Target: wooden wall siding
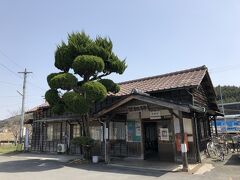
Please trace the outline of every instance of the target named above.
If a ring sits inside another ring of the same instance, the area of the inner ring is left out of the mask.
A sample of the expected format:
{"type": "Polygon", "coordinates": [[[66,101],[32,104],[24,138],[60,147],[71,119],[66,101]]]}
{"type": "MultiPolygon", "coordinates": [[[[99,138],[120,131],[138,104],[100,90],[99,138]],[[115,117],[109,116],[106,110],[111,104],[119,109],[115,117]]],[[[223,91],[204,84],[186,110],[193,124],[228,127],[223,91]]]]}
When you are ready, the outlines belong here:
{"type": "Polygon", "coordinates": [[[165,107],[161,107],[153,104],[144,102],[143,101],[135,100],[136,99],[132,100],[125,104],[115,109],[110,113],[115,114],[127,114],[128,112],[128,107],[131,106],[146,105],[147,105],[148,109],[146,110],[153,110],[166,109],[165,107]]]}
{"type": "Polygon", "coordinates": [[[91,109],[91,113],[96,113],[103,109],[104,108],[106,108],[110,106],[115,102],[123,98],[124,97],[118,96],[109,96],[104,100],[100,102],[94,104],[96,105],[92,108],[94,109],[91,109]]]}
{"type": "Polygon", "coordinates": [[[150,95],[156,97],[161,98],[175,102],[185,104],[192,104],[192,98],[190,94],[184,89],[180,89],[182,90],[171,90],[162,92],[158,92],[150,93],[150,95]]]}
{"type": "Polygon", "coordinates": [[[201,113],[196,113],[197,123],[198,132],[199,144],[200,151],[204,151],[206,149],[207,145],[208,142],[211,136],[209,135],[211,135],[210,132],[210,125],[209,118],[203,114],[201,113]],[[204,130],[205,130],[209,133],[206,133],[207,137],[202,138],[201,126],[200,122],[201,123],[202,120],[204,123],[204,130]]]}
{"type": "MultiPolygon", "coordinates": [[[[139,142],[129,142],[118,140],[110,140],[109,147],[110,145],[110,155],[113,157],[140,157],[141,155],[141,143],[139,142]]],[[[104,148],[103,151],[101,152],[104,152],[104,148]]]]}
{"type": "Polygon", "coordinates": [[[82,154],[82,149],[80,145],[75,145],[70,143],[69,152],[69,154],[82,154]]]}
{"type": "Polygon", "coordinates": [[[125,140],[110,140],[110,155],[113,156],[122,157],[126,157],[127,155],[127,144],[125,140]]]}
{"type": "MultiPolygon", "coordinates": [[[[189,143],[189,149],[187,153],[188,161],[192,163],[196,163],[197,162],[195,150],[195,146],[194,143],[190,142],[189,143]]],[[[178,162],[182,162],[182,155],[180,151],[176,151],[176,161],[178,162]]]]}
{"type": "MultiPolygon", "coordinates": [[[[40,122],[33,123],[33,128],[32,143],[32,151],[43,152],[57,152],[57,145],[60,144],[68,144],[66,139],[65,136],[65,131],[69,138],[70,136],[70,125],[65,121],[61,123],[62,131],[62,132],[59,139],[54,140],[50,141],[47,140],[47,124],[40,122]]],[[[104,145],[102,142],[98,141],[95,144],[94,148],[92,149],[92,153],[96,155],[100,155],[104,153],[104,145]]],[[[82,154],[82,149],[80,146],[69,143],[69,147],[68,152],[70,154],[82,154]]],[[[98,122],[92,122],[89,124],[94,125],[100,125],[100,123],[98,122]]]]}
{"type": "Polygon", "coordinates": [[[40,151],[40,123],[34,123],[33,126],[32,138],[31,147],[32,151],[40,151]]]}
{"type": "Polygon", "coordinates": [[[76,115],[72,113],[68,112],[67,112],[62,115],[60,115],[52,113],[51,109],[49,108],[45,108],[47,109],[41,109],[33,113],[33,117],[34,121],[36,120],[51,119],[59,119],[59,120],[64,118],[75,119],[80,119],[79,115],[76,115]]]}
{"type": "Polygon", "coordinates": [[[158,142],[158,151],[159,159],[165,161],[174,161],[175,159],[175,151],[174,147],[175,139],[175,134],[174,130],[173,119],[165,119],[157,122],[157,126],[158,142]],[[162,141],[159,136],[160,132],[160,128],[168,128],[169,137],[169,141],[162,141]]]}
{"type": "Polygon", "coordinates": [[[202,85],[200,85],[198,89],[193,89],[192,91],[194,103],[192,103],[196,106],[208,108],[209,106],[208,98],[206,93],[202,85]]]}
{"type": "Polygon", "coordinates": [[[127,142],[127,155],[130,157],[141,157],[142,152],[141,151],[141,143],[139,142],[127,142]]]}
{"type": "Polygon", "coordinates": [[[158,149],[159,159],[165,161],[174,161],[174,152],[175,150],[173,148],[173,143],[171,142],[166,142],[164,143],[158,142],[158,149]]]}

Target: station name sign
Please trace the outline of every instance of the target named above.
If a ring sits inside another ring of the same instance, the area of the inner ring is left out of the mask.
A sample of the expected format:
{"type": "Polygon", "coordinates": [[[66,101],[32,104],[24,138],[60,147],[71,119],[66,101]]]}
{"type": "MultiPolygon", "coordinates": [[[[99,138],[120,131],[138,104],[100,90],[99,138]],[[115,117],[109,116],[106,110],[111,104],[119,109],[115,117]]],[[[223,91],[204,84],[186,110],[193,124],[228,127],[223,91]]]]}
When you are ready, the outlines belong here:
{"type": "Polygon", "coordinates": [[[150,119],[160,119],[161,117],[161,111],[159,110],[155,111],[150,111],[150,115],[149,113],[150,116],[150,119]]]}

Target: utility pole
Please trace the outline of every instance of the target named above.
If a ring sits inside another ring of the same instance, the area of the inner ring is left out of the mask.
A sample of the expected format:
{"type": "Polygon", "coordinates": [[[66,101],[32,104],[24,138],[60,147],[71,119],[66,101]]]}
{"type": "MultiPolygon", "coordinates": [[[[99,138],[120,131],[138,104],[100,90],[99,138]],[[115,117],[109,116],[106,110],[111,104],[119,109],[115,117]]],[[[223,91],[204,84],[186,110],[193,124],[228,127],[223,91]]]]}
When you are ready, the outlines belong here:
{"type": "Polygon", "coordinates": [[[23,84],[23,92],[21,93],[17,92],[22,96],[22,106],[21,113],[20,128],[20,138],[19,140],[21,145],[23,141],[23,127],[24,121],[25,105],[25,96],[26,82],[27,74],[31,73],[33,72],[29,72],[25,69],[27,68],[25,68],[24,72],[17,72],[22,74],[24,75],[23,84]]]}

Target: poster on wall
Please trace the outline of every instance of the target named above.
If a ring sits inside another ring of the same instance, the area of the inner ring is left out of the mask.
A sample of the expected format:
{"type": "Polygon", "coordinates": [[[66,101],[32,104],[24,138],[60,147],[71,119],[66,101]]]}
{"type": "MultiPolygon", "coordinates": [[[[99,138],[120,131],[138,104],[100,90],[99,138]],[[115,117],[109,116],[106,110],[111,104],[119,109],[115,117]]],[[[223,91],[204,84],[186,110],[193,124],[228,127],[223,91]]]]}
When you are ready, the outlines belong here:
{"type": "Polygon", "coordinates": [[[169,141],[169,133],[168,128],[161,128],[159,129],[160,135],[160,140],[163,141],[169,141]]]}
{"type": "Polygon", "coordinates": [[[127,124],[127,141],[130,142],[140,142],[141,140],[141,123],[136,121],[128,121],[127,124]]]}

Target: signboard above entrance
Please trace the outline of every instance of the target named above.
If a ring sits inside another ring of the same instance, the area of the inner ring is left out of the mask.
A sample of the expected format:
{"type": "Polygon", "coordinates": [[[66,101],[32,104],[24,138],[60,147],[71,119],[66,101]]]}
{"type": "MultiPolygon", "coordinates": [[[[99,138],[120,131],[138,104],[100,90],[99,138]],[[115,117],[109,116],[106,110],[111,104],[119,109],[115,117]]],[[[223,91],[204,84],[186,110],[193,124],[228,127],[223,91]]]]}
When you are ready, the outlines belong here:
{"type": "Polygon", "coordinates": [[[171,115],[169,111],[170,110],[163,109],[162,110],[158,110],[150,111],[149,114],[149,118],[152,119],[161,119],[162,117],[166,117],[171,115]]]}
{"type": "Polygon", "coordinates": [[[148,106],[145,104],[142,105],[128,106],[128,111],[131,112],[136,111],[140,112],[143,111],[148,110],[148,106]]]}
{"type": "Polygon", "coordinates": [[[160,119],[161,117],[161,111],[159,110],[157,111],[150,111],[150,119],[160,119]]]}

